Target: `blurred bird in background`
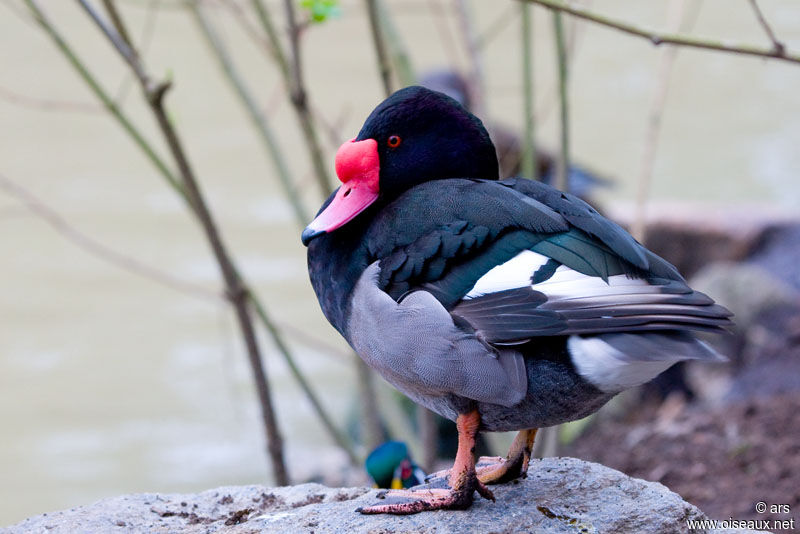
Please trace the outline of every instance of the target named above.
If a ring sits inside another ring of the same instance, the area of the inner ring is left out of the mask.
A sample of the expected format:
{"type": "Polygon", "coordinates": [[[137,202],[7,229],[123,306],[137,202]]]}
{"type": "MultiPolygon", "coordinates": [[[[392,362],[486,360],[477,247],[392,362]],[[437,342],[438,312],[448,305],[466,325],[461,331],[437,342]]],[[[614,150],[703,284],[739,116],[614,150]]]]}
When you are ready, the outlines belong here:
{"type": "Polygon", "coordinates": [[[365,462],[366,470],[375,483],[376,488],[406,489],[423,483],[426,475],[412,460],[406,444],[400,441],[387,441],[374,449],[368,456],[365,462]]]}
{"type": "MultiPolygon", "coordinates": [[[[500,166],[500,179],[520,175],[523,146],[520,137],[511,127],[492,121],[485,121],[486,126],[495,146],[500,166]]],[[[457,101],[469,111],[473,111],[474,104],[468,82],[460,73],[449,69],[436,69],[424,73],[420,79],[420,85],[444,93],[457,101]]],[[[613,182],[579,166],[569,165],[567,179],[568,191],[585,200],[590,199],[594,190],[600,187],[611,187],[613,182]]],[[[545,184],[555,186],[556,174],[556,161],[553,155],[540,147],[536,147],[537,176],[545,184]]]]}

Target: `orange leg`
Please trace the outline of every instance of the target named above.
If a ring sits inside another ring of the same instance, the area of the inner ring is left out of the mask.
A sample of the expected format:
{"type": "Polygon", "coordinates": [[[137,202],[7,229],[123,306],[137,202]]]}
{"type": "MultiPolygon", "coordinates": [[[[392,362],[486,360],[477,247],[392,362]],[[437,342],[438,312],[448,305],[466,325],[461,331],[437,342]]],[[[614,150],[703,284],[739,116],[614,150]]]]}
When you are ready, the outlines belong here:
{"type": "Polygon", "coordinates": [[[477,471],[478,480],[485,484],[497,484],[509,481],[526,475],[536,434],[538,429],[527,429],[519,432],[512,443],[506,458],[492,457],[481,457],[477,471]]]}
{"type": "MultiPolygon", "coordinates": [[[[538,429],[527,429],[519,432],[511,446],[506,457],[482,457],[478,459],[476,470],[478,480],[485,484],[497,484],[507,482],[526,475],[536,434],[538,429]]],[[[450,476],[452,470],[445,470],[428,475],[427,481],[438,479],[445,476],[450,476]]]]}
{"type": "Polygon", "coordinates": [[[408,502],[378,505],[357,509],[364,514],[378,514],[382,513],[399,514],[410,514],[426,511],[442,509],[466,509],[472,504],[474,491],[478,491],[481,496],[494,501],[493,493],[477,478],[475,466],[475,444],[481,416],[477,410],[459,415],[456,421],[459,440],[458,450],[453,467],[450,471],[449,489],[391,490],[380,494],[381,497],[401,497],[415,499],[408,502]]]}

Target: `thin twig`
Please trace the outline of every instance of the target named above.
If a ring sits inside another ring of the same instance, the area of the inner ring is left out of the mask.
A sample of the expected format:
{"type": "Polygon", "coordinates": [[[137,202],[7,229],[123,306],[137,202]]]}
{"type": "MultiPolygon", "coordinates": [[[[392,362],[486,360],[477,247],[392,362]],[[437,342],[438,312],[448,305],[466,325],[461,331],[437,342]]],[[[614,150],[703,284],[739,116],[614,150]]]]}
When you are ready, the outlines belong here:
{"type": "MultiPolygon", "coordinates": [[[[282,153],[277,145],[277,141],[263,114],[257,107],[222,42],[216,34],[210,21],[196,3],[191,3],[190,8],[203,34],[220,63],[228,79],[231,83],[254,121],[277,165],[281,162],[284,168],[285,186],[286,193],[295,208],[301,226],[305,226],[308,219],[301,206],[299,196],[289,180],[282,153]]],[[[335,426],[332,419],[302,373],[278,330],[268,315],[265,306],[251,293],[251,301],[264,326],[270,334],[276,346],[286,362],[293,376],[308,399],[320,420],[333,439],[345,452],[352,463],[357,463],[357,459],[351,443],[335,426]]],[[[265,9],[263,14],[269,16],[265,9]]],[[[298,82],[302,85],[302,79],[298,82]]]]}
{"type": "MultiPolygon", "coordinates": [[[[576,30],[579,24],[579,20],[572,16],[567,22],[566,33],[568,36],[567,43],[568,55],[568,59],[571,60],[577,47],[577,43],[579,32],[576,30]]],[[[591,8],[591,0],[584,0],[584,4],[587,8],[591,8]]]]}
{"type": "MultiPolygon", "coordinates": [[[[324,168],[321,151],[303,86],[302,77],[296,76],[301,73],[299,53],[299,42],[295,42],[291,64],[284,49],[270,13],[266,6],[261,0],[250,0],[270,43],[270,49],[275,58],[287,89],[292,98],[293,106],[305,136],[308,148],[314,161],[315,171],[324,168]],[[294,93],[294,88],[298,88],[303,92],[299,95],[294,93]]],[[[337,443],[345,449],[350,459],[354,461],[355,455],[348,441],[334,426],[329,418],[321,416],[325,425],[329,430],[337,443]]],[[[286,6],[290,26],[294,24],[290,31],[290,38],[299,39],[297,24],[293,23],[294,13],[292,6],[286,6]]],[[[315,396],[311,395],[309,397],[315,410],[320,414],[324,414],[321,403],[317,401],[315,396]]],[[[362,402],[372,410],[376,410],[376,403],[374,398],[362,397],[362,402]]],[[[298,373],[298,380],[302,380],[300,387],[304,387],[305,382],[293,362],[288,362],[291,370],[298,373]]],[[[321,187],[323,183],[323,175],[318,172],[314,172],[321,187]]],[[[356,357],[356,366],[365,365],[360,359],[356,357]]],[[[368,380],[372,380],[372,375],[368,374],[368,380]]],[[[330,186],[326,186],[326,194],[330,186]]]]}
{"type": "Polygon", "coordinates": [[[520,5],[521,11],[522,33],[523,85],[524,115],[524,138],[521,162],[521,168],[522,176],[534,180],[538,179],[537,157],[535,147],[534,98],[533,71],[533,55],[531,33],[531,26],[532,6],[524,3],[520,5]]]}
{"type": "Polygon", "coordinates": [[[561,13],[554,10],[553,15],[555,46],[557,55],[560,122],[560,151],[556,167],[556,187],[564,191],[569,191],[569,186],[567,179],[570,161],[569,138],[569,111],[568,88],[568,72],[566,44],[561,13]]]}
{"type": "Polygon", "coordinates": [[[113,4],[114,0],[102,0],[107,13],[118,34],[134,54],[136,53],[129,35],[125,26],[122,21],[116,8],[113,4]]]}
{"type": "Polygon", "coordinates": [[[260,51],[265,52],[274,59],[275,55],[268,40],[264,37],[255,25],[251,22],[242,6],[234,0],[218,0],[219,3],[229,11],[248,37],[255,43],[260,51]]]}
{"type": "MultiPolygon", "coordinates": [[[[538,123],[542,123],[547,120],[553,111],[559,108],[557,104],[559,97],[559,86],[557,76],[555,81],[547,87],[546,91],[542,91],[544,97],[540,99],[540,104],[534,114],[534,118],[538,123]]],[[[580,19],[574,17],[570,19],[571,24],[565,25],[565,33],[569,36],[567,39],[568,44],[567,49],[567,65],[571,64],[577,52],[579,45],[579,36],[584,34],[587,25],[583,24],[579,24],[580,19]]],[[[588,6],[591,4],[591,0],[584,0],[584,5],[588,6]]]]}
{"type": "Polygon", "coordinates": [[[506,6],[505,11],[502,12],[496,17],[494,21],[490,22],[484,30],[477,36],[477,45],[479,49],[483,50],[497,37],[505,30],[516,17],[517,13],[515,7],[512,3],[506,6]]]}
{"type": "Polygon", "coordinates": [[[84,81],[140,149],[161,174],[176,191],[183,195],[183,187],[174,174],[128,117],[122,111],[80,59],[48,19],[38,4],[38,0],[24,0],[35,20],[51,38],[62,53],[84,81]]]}
{"type": "Polygon", "coordinates": [[[86,0],[77,0],[136,74],[145,97],[162,133],[179,170],[185,193],[185,197],[201,225],[217,262],[226,287],[226,295],[235,310],[242,336],[246,346],[259,397],[268,450],[276,482],[280,485],[287,485],[289,480],[283,455],[283,440],[278,428],[271,397],[270,385],[267,380],[258,343],[249,308],[250,292],[239,275],[208,207],[177,132],[168,118],[163,102],[170,85],[165,82],[154,83],[141,63],[138,56],[113,28],[106,23],[86,0]]]}
{"type": "MultiPolygon", "coordinates": [[[[221,293],[176,277],[165,271],[143,262],[132,256],[109,247],[95,238],[79,230],[60,213],[17,182],[0,173],[0,188],[23,204],[24,210],[43,220],[66,239],[89,254],[98,259],[123,270],[132,273],[186,295],[204,300],[222,303],[226,301],[225,296],[221,293]]],[[[299,343],[343,360],[349,360],[353,355],[340,350],[329,343],[291,324],[273,321],[284,331],[299,343]]],[[[0,207],[0,215],[15,213],[16,205],[0,207]]]]}
{"type": "Polygon", "coordinates": [[[293,182],[290,173],[284,154],[278,144],[278,139],[264,114],[258,106],[232,60],[226,48],[197,2],[192,2],[187,5],[211,51],[217,60],[226,78],[239,98],[258,133],[270,158],[285,194],[294,212],[296,221],[301,228],[308,224],[309,218],[296,187],[293,182]]]}
{"type": "MultiPolygon", "coordinates": [[[[155,31],[154,31],[156,22],[160,9],[162,0],[150,0],[147,5],[146,18],[142,28],[137,49],[138,53],[145,55],[151,44],[155,31]]],[[[122,80],[115,94],[115,100],[121,108],[135,83],[129,71],[122,80]]],[[[133,44],[129,43],[130,47],[133,44]]]]}
{"type": "Polygon", "coordinates": [[[309,333],[307,329],[301,326],[297,326],[289,322],[285,321],[273,320],[273,324],[275,324],[279,331],[283,332],[297,343],[320,352],[324,356],[330,356],[342,362],[349,362],[353,356],[352,351],[348,351],[337,346],[320,337],[309,333]]]}
{"type": "MultiPolygon", "coordinates": [[[[125,60],[136,75],[142,85],[148,93],[154,93],[165,90],[158,87],[154,86],[152,81],[144,70],[140,61],[138,55],[132,47],[130,42],[120,33],[104,22],[100,17],[99,13],[89,4],[88,0],[77,0],[81,5],[90,17],[111,42],[114,47],[125,60]]],[[[112,2],[106,1],[106,8],[115,12],[115,16],[110,17],[114,20],[120,21],[119,16],[112,2]]],[[[127,30],[123,33],[127,37],[127,30]]]]}
{"type": "MultiPolygon", "coordinates": [[[[413,75],[407,55],[388,13],[380,0],[366,0],[370,28],[380,76],[382,81],[385,97],[393,93],[392,75],[392,66],[398,80],[403,86],[413,82],[413,75]],[[394,45],[392,56],[389,55],[389,47],[394,45]]],[[[359,396],[361,400],[362,440],[369,450],[373,449],[385,439],[380,411],[380,405],[376,391],[375,374],[360,357],[356,356],[354,360],[358,381],[359,396]]],[[[426,410],[420,405],[416,410],[426,410]]]]}
{"type": "Polygon", "coordinates": [[[400,86],[407,86],[416,83],[417,77],[413,68],[408,51],[395,24],[392,14],[383,0],[375,0],[378,17],[378,21],[381,27],[387,49],[396,78],[400,86]]]}
{"type": "MultiPolygon", "coordinates": [[[[132,256],[109,247],[95,238],[79,230],[60,213],[17,182],[0,173],[0,188],[23,204],[24,210],[43,220],[66,239],[89,254],[98,259],[123,270],[132,273],[186,295],[204,300],[222,303],[226,301],[225,296],[221,293],[176,277],[165,271],[143,262],[132,256]]],[[[288,323],[273,322],[299,343],[343,360],[349,360],[353,354],[339,350],[329,343],[302,330],[288,323]]],[[[4,206],[0,211],[0,216],[6,213],[15,213],[16,206],[4,206]]]]}
{"type": "Polygon", "coordinates": [[[541,458],[552,457],[558,455],[559,441],[559,437],[562,426],[558,426],[541,428],[537,433],[532,453],[531,452],[532,457],[541,458]]]}
{"type": "Polygon", "coordinates": [[[376,385],[374,373],[358,355],[353,354],[356,372],[358,396],[361,401],[358,413],[360,418],[361,442],[367,451],[371,451],[385,441],[387,437],[384,431],[384,426],[378,409],[379,405],[376,392],[376,385]]]}
{"type": "Polygon", "coordinates": [[[268,315],[260,300],[253,298],[251,293],[250,301],[256,312],[269,332],[276,346],[281,353],[295,378],[320,419],[323,425],[338,446],[346,453],[351,464],[356,465],[360,462],[348,438],[335,425],[297,365],[281,333],[274,324],[274,322],[268,315]]]}
{"type": "Polygon", "coordinates": [[[388,56],[386,50],[386,46],[382,31],[377,8],[376,0],[366,0],[366,3],[374,49],[375,49],[378,68],[383,86],[385,96],[392,94],[393,90],[391,79],[391,70],[388,56]]]}
{"type": "Polygon", "coordinates": [[[309,108],[306,88],[303,74],[301,48],[300,44],[301,30],[297,22],[294,7],[294,0],[283,0],[287,17],[290,48],[290,78],[287,82],[290,99],[295,109],[307,146],[319,187],[323,197],[327,197],[333,189],[332,183],[325,162],[316,129],[309,108]]]}
{"type": "Polygon", "coordinates": [[[43,98],[33,97],[23,94],[17,93],[4,87],[0,86],[0,99],[4,100],[14,105],[50,112],[54,111],[59,112],[69,112],[91,114],[98,114],[107,112],[104,108],[95,104],[76,101],[56,100],[43,98]]]}
{"type": "MultiPolygon", "coordinates": [[[[409,56],[387,6],[380,0],[367,0],[374,43],[386,94],[392,94],[389,65],[393,67],[396,78],[402,87],[416,83],[416,77],[409,56]]],[[[375,391],[374,374],[359,357],[357,364],[359,375],[362,379],[361,394],[367,403],[365,416],[368,420],[368,443],[383,435],[383,431],[375,426],[381,421],[375,391]]],[[[417,420],[423,430],[435,427],[435,414],[419,404],[416,408],[417,420]]],[[[422,443],[422,449],[425,454],[424,462],[430,460],[430,454],[435,454],[436,446],[435,433],[425,432],[423,438],[430,440],[422,443]]]]}
{"type": "Polygon", "coordinates": [[[288,61],[275,26],[270,13],[262,2],[262,0],[251,0],[251,4],[257,15],[262,27],[267,35],[268,41],[270,46],[269,50],[278,65],[287,87],[290,82],[291,74],[288,61]]]}
{"type": "Polygon", "coordinates": [[[475,27],[468,0],[456,0],[454,4],[464,46],[470,61],[469,81],[472,111],[478,116],[484,117],[488,116],[485,88],[483,61],[475,27]]]}
{"type": "Polygon", "coordinates": [[[769,49],[743,44],[728,44],[720,41],[698,38],[676,34],[661,33],[644,29],[634,25],[597,14],[576,6],[566,4],[558,0],[519,0],[527,2],[538,4],[551,9],[567,13],[574,16],[636,36],[645,38],[655,45],[674,45],[767,58],[772,58],[789,62],[800,63],[800,55],[790,54],[785,50],[780,51],[773,48],[769,49]]]}
{"type": "Polygon", "coordinates": [[[756,1],[757,0],[749,0],[750,3],[754,11],[758,21],[773,44],[773,50],[780,55],[785,54],[786,50],[785,44],[779,40],[764,16],[756,1]]]}
{"type": "MultiPolygon", "coordinates": [[[[260,0],[251,0],[251,4],[267,36],[269,44],[269,50],[277,63],[292,104],[312,161],[315,177],[323,196],[328,196],[332,188],[332,183],[329,177],[313,119],[309,110],[308,101],[300,72],[299,48],[295,51],[297,58],[293,55],[291,63],[284,49],[271,15],[266,5],[260,0]]],[[[295,22],[295,31],[299,31],[297,27],[295,22]]]]}
{"type": "Polygon", "coordinates": [[[346,104],[334,120],[329,120],[319,108],[312,109],[315,119],[321,126],[324,132],[328,145],[334,150],[338,148],[346,139],[343,133],[343,125],[351,114],[351,109],[346,104]]]}
{"type": "Polygon", "coordinates": [[[65,238],[88,253],[100,259],[124,270],[133,273],[180,292],[205,299],[220,302],[224,302],[224,296],[220,293],[176,277],[164,271],[142,262],[134,257],[109,247],[96,239],[82,232],[72,225],[59,213],[21,185],[0,173],[0,187],[8,194],[18,199],[32,213],[44,221],[65,238]]]}
{"type": "MultiPolygon", "coordinates": [[[[160,3],[160,7],[165,9],[179,11],[186,9],[187,5],[187,0],[156,0],[160,3]]],[[[120,0],[125,4],[132,7],[141,8],[146,8],[141,0],[120,0]]]]}
{"type": "Polygon", "coordinates": [[[438,429],[436,415],[425,407],[417,406],[416,414],[417,418],[416,422],[419,429],[420,440],[423,450],[423,455],[420,459],[423,470],[429,472],[433,471],[437,459],[438,429]]]}
{"type": "Polygon", "coordinates": [[[427,0],[427,6],[430,12],[432,21],[436,24],[439,41],[448,58],[447,62],[450,67],[459,71],[460,57],[456,41],[449,23],[449,17],[439,0],[427,0]]]}
{"type": "Polygon", "coordinates": [[[24,8],[19,7],[14,0],[2,0],[2,4],[4,5],[15,15],[24,23],[29,25],[35,28],[37,24],[37,21],[35,21],[35,17],[31,17],[29,12],[23,11],[24,8]]]}
{"type": "Polygon", "coordinates": [[[291,79],[290,86],[291,98],[305,99],[303,78],[302,61],[302,57],[300,51],[300,28],[298,25],[293,0],[284,0],[284,7],[287,23],[287,31],[289,39],[289,52],[291,79]]]}
{"type": "MultiPolygon", "coordinates": [[[[643,143],[643,151],[640,170],[637,181],[637,189],[635,214],[631,228],[632,235],[641,242],[645,241],[646,225],[646,210],[651,187],[663,115],[669,91],[672,70],[679,48],[671,47],[662,51],[657,78],[656,86],[648,116],[648,120],[643,143]]],[[[686,0],[674,0],[670,5],[669,26],[673,27],[682,32],[689,31],[692,27],[699,13],[699,9],[686,13],[686,0]]],[[[694,5],[699,7],[699,2],[694,5]]]]}

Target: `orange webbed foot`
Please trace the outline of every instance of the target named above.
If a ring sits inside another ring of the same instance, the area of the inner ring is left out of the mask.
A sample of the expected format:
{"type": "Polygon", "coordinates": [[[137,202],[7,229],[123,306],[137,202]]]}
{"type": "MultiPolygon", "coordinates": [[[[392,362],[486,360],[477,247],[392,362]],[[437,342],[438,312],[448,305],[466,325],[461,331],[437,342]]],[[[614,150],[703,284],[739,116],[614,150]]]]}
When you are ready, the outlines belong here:
{"type": "Polygon", "coordinates": [[[365,514],[389,514],[404,515],[436,510],[455,509],[461,510],[469,508],[473,502],[473,496],[475,491],[485,498],[494,501],[494,497],[491,491],[476,479],[465,484],[463,488],[428,488],[401,490],[389,490],[379,493],[378,497],[395,501],[399,501],[359,508],[355,511],[365,514]]]}

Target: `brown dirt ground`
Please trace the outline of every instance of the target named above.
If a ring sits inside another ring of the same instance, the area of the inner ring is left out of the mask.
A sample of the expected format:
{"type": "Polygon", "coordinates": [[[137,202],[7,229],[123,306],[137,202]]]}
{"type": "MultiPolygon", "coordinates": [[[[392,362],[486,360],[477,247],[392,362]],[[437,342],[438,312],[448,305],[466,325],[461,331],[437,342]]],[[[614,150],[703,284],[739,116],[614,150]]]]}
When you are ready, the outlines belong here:
{"type": "Polygon", "coordinates": [[[642,406],[622,420],[600,418],[567,448],[563,454],[601,463],[633,476],[662,483],[715,519],[795,519],[795,525],[800,524],[800,391],[776,396],[741,400],[714,408],[687,405],[677,396],[670,397],[660,406],[653,404],[642,406]],[[756,513],[755,506],[760,500],[770,505],[788,504],[791,511],[787,514],[767,512],[762,514],[756,513]]]}

